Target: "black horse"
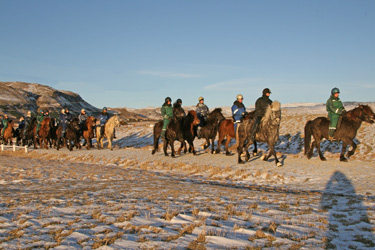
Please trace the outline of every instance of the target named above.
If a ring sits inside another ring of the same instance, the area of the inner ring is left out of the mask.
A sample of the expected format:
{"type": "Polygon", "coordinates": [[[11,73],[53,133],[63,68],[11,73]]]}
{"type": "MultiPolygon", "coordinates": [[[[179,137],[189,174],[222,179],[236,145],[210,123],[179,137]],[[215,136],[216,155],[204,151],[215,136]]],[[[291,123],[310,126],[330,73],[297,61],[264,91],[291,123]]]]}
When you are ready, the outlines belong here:
{"type": "MultiPolygon", "coordinates": [[[[348,160],[344,157],[348,144],[353,148],[348,152],[347,157],[349,157],[354,154],[357,144],[355,144],[353,140],[355,137],[357,132],[361,125],[362,121],[370,123],[374,123],[375,115],[371,108],[367,105],[359,105],[359,106],[347,112],[346,116],[343,116],[341,121],[338,126],[334,137],[337,141],[342,141],[342,150],[340,156],[340,160],[345,162],[348,160]]],[[[328,128],[330,122],[328,118],[324,117],[319,117],[307,122],[304,129],[305,133],[304,143],[305,145],[305,150],[304,152],[308,159],[312,158],[314,148],[317,148],[318,153],[321,160],[325,161],[326,159],[321,151],[320,147],[320,143],[323,138],[328,138],[328,128]],[[311,145],[311,136],[313,136],[314,140],[311,145]]]]}
{"type": "Polygon", "coordinates": [[[214,149],[214,144],[215,138],[218,132],[219,125],[225,118],[222,113],[222,109],[220,108],[216,108],[210,113],[209,113],[207,118],[206,125],[201,128],[201,138],[205,138],[206,142],[203,148],[206,149],[212,144],[211,149],[211,153],[213,154],[215,150],[214,149]],[[211,144],[210,142],[211,139],[211,144]]]}
{"type": "Polygon", "coordinates": [[[244,163],[241,158],[241,155],[244,148],[246,153],[245,160],[248,161],[250,157],[248,150],[249,146],[254,143],[254,153],[256,152],[256,146],[255,141],[259,142],[266,142],[269,147],[269,153],[263,157],[262,157],[264,161],[267,161],[272,154],[275,158],[275,162],[278,167],[282,165],[277,158],[275,150],[275,146],[279,137],[279,130],[281,119],[281,106],[278,101],[274,101],[267,109],[265,116],[262,119],[258,129],[255,135],[255,140],[254,142],[250,139],[252,129],[256,118],[249,119],[243,121],[238,129],[238,145],[237,149],[238,155],[238,163],[244,163]]]}
{"type": "Polygon", "coordinates": [[[74,146],[77,148],[81,149],[81,146],[79,142],[80,134],[79,118],[73,118],[69,123],[66,130],[66,135],[64,139],[62,136],[62,126],[59,127],[56,132],[57,136],[57,151],[58,149],[59,151],[61,142],[64,144],[65,142],[67,146],[67,148],[71,151],[72,151],[74,146]]]}

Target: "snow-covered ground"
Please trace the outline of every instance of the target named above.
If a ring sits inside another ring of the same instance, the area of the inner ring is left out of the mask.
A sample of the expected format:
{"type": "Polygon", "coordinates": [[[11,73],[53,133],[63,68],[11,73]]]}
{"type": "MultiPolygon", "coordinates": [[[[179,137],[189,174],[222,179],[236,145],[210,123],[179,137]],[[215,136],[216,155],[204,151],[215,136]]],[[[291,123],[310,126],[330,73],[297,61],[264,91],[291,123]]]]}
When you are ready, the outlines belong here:
{"type": "MultiPolygon", "coordinates": [[[[279,142],[277,146],[278,155],[282,159],[283,167],[277,168],[271,158],[269,162],[261,161],[257,155],[244,165],[237,165],[237,155],[213,155],[201,149],[202,140],[195,140],[198,155],[184,154],[175,158],[165,157],[161,150],[152,156],[152,123],[136,123],[123,126],[116,129],[115,150],[75,150],[71,153],[65,148],[59,151],[43,149],[13,152],[9,149],[0,153],[0,249],[26,249],[37,248],[62,249],[270,249],[375,249],[375,186],[374,139],[375,125],[363,123],[356,140],[360,143],[355,154],[346,164],[339,161],[340,143],[324,142],[322,147],[328,160],[323,163],[316,155],[309,161],[303,154],[303,127],[307,120],[325,114],[323,108],[317,105],[313,108],[299,106],[283,110],[279,142]]],[[[261,144],[261,151],[266,151],[268,146],[261,144]]]]}

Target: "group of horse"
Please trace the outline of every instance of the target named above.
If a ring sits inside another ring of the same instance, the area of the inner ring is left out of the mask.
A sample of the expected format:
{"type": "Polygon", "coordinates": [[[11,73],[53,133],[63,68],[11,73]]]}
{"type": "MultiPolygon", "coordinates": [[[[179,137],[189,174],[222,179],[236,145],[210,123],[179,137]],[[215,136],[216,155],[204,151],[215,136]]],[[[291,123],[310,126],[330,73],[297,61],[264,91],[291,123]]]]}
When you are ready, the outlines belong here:
{"type": "MultiPolygon", "coordinates": [[[[229,144],[232,139],[236,139],[235,147],[237,148],[238,160],[237,160],[240,165],[250,160],[249,147],[253,145],[253,154],[257,155],[257,142],[265,142],[268,146],[268,153],[260,157],[267,162],[272,155],[277,166],[283,166],[276,154],[275,147],[278,141],[281,118],[281,106],[279,102],[275,100],[268,108],[258,127],[254,138],[250,137],[255,122],[254,111],[247,114],[237,126],[237,131],[234,130],[234,123],[232,119],[226,119],[222,113],[221,109],[217,108],[208,114],[205,126],[201,127],[201,138],[206,140],[203,148],[206,149],[211,145],[211,153],[220,153],[220,148],[225,138],[226,140],[225,147],[226,155],[232,155],[229,151],[229,144]],[[218,134],[217,150],[215,150],[214,140],[218,134]],[[240,157],[245,156],[245,161],[240,157]]],[[[191,152],[195,155],[196,153],[193,142],[197,134],[197,127],[199,123],[196,112],[191,109],[185,117],[183,110],[175,107],[173,117],[168,125],[165,135],[163,149],[165,156],[168,156],[167,149],[169,144],[171,148],[171,156],[175,158],[174,142],[179,141],[181,145],[177,152],[179,155],[184,148],[184,153],[191,152]],[[187,150],[186,141],[189,145],[189,150],[187,150]]],[[[375,122],[375,115],[370,106],[361,104],[349,111],[341,118],[335,134],[335,141],[342,141],[342,150],[340,156],[340,161],[346,162],[349,157],[353,155],[357,146],[355,142],[353,141],[363,121],[371,124],[375,122]],[[345,156],[349,144],[351,148],[345,156]]],[[[313,155],[315,147],[322,162],[326,159],[320,149],[320,143],[324,138],[328,140],[328,129],[330,121],[327,117],[318,117],[313,120],[308,120],[304,128],[305,135],[304,142],[304,153],[309,160],[313,155]]],[[[163,125],[163,121],[159,121],[154,126],[153,132],[154,136],[154,146],[152,152],[153,155],[159,148],[159,141],[163,125]]]]}
{"type": "Polygon", "coordinates": [[[66,145],[69,150],[72,151],[74,147],[81,149],[80,140],[84,139],[84,145],[87,145],[87,149],[91,149],[93,147],[92,140],[94,137],[94,129],[96,133],[97,147],[99,149],[103,148],[103,139],[108,138],[108,148],[113,149],[112,144],[114,133],[114,128],[118,126],[120,123],[118,116],[112,116],[107,122],[102,135],[100,127],[96,125],[97,120],[94,116],[89,116],[81,130],[78,117],[73,118],[67,125],[65,136],[63,136],[62,130],[63,130],[62,126],[59,126],[54,118],[48,117],[44,117],[43,121],[41,122],[38,137],[36,132],[37,128],[37,121],[35,117],[33,117],[26,129],[14,129],[12,120],[10,122],[4,132],[3,142],[6,146],[8,142],[12,143],[12,138],[16,138],[16,145],[30,146],[34,143],[34,149],[38,149],[38,145],[46,149],[54,147],[58,150],[63,146],[66,145]]]}
{"type": "MultiPolygon", "coordinates": [[[[275,147],[278,141],[281,118],[281,104],[276,100],[268,108],[258,127],[254,138],[250,135],[255,122],[254,111],[247,114],[237,126],[237,131],[234,130],[234,123],[232,119],[225,118],[221,108],[217,108],[208,114],[205,124],[201,129],[201,138],[205,139],[204,150],[211,146],[211,153],[220,153],[221,144],[226,140],[225,147],[226,155],[230,155],[229,146],[231,139],[235,139],[238,156],[238,163],[244,163],[250,159],[249,148],[253,145],[253,154],[257,155],[257,142],[265,142],[268,146],[268,154],[263,155],[262,159],[266,161],[273,155],[276,166],[282,166],[276,154],[275,147]],[[218,141],[216,151],[214,141],[218,134],[218,141]],[[245,162],[241,159],[245,155],[245,162]]],[[[74,147],[81,148],[80,139],[84,139],[88,149],[93,147],[92,141],[95,129],[98,149],[103,148],[103,139],[108,138],[108,149],[113,149],[114,128],[120,125],[119,117],[115,115],[108,120],[102,134],[100,126],[96,125],[97,119],[92,116],[88,117],[81,132],[78,118],[72,119],[68,124],[65,137],[62,137],[62,126],[57,126],[53,118],[45,117],[41,124],[38,137],[36,134],[37,121],[34,117],[26,130],[14,130],[11,120],[4,132],[3,143],[7,144],[15,136],[17,145],[21,144],[30,146],[34,144],[35,150],[38,145],[45,148],[54,147],[58,150],[65,144],[70,151],[74,147]]],[[[174,108],[173,118],[168,125],[165,135],[163,149],[165,156],[169,156],[167,152],[168,144],[171,148],[171,156],[175,158],[176,152],[174,146],[174,141],[179,141],[181,145],[177,152],[178,154],[190,152],[196,155],[194,140],[197,136],[197,128],[200,122],[195,111],[191,109],[186,115],[182,108],[174,108]],[[190,145],[188,150],[186,142],[190,145]]],[[[340,156],[340,161],[346,161],[355,151],[357,146],[354,140],[362,122],[375,123],[375,114],[369,105],[359,105],[349,111],[340,119],[334,139],[342,142],[342,150],[340,156]],[[351,148],[345,158],[348,144],[351,148]]],[[[326,160],[320,148],[320,144],[323,139],[328,139],[328,129],[330,121],[327,117],[318,117],[313,120],[308,120],[304,128],[304,153],[309,160],[313,155],[315,147],[322,162],[326,160]]],[[[153,127],[154,142],[152,154],[159,150],[159,141],[164,121],[158,121],[153,127]]]]}

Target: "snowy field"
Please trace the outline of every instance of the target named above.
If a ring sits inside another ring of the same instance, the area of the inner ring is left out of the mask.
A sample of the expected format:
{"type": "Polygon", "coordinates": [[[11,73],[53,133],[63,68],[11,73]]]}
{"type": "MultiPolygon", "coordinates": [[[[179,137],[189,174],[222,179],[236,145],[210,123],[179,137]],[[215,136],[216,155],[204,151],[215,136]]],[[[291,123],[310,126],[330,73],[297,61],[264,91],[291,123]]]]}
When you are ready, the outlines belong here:
{"type": "MultiPolygon", "coordinates": [[[[309,161],[303,154],[303,127],[308,119],[326,115],[322,106],[301,106],[283,109],[279,143],[276,148],[284,166],[276,168],[272,157],[268,163],[260,160],[258,155],[243,165],[238,165],[234,148],[232,156],[210,154],[200,148],[204,140],[195,140],[198,155],[184,154],[175,158],[165,157],[161,150],[152,156],[152,123],[136,123],[123,126],[116,129],[115,150],[67,150],[43,149],[13,152],[9,149],[0,153],[0,249],[30,249],[34,248],[51,249],[375,249],[375,152],[374,125],[363,123],[356,139],[359,144],[355,154],[346,164],[339,161],[340,143],[326,141],[322,145],[328,161],[322,162],[316,155],[309,161]]],[[[267,150],[267,145],[260,144],[261,154],[267,150]]]]}

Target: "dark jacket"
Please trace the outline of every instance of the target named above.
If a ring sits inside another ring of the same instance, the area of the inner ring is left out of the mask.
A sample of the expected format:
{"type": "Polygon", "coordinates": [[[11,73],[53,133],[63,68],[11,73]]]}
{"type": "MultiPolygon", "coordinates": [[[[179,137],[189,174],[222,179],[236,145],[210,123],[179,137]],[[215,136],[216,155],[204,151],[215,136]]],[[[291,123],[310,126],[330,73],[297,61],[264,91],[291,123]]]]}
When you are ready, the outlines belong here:
{"type": "Polygon", "coordinates": [[[237,122],[241,121],[241,119],[246,112],[246,109],[243,103],[240,103],[237,99],[233,104],[232,108],[231,108],[234,121],[237,122]]]}
{"type": "Polygon", "coordinates": [[[107,111],[105,114],[103,111],[100,115],[99,119],[100,121],[100,125],[103,126],[104,126],[109,119],[110,117],[107,111]]]}
{"type": "Polygon", "coordinates": [[[197,107],[196,110],[197,115],[198,117],[201,116],[205,118],[206,119],[209,112],[209,110],[208,106],[203,103],[198,103],[196,107],[197,107]]]}
{"type": "Polygon", "coordinates": [[[180,104],[176,103],[174,103],[173,106],[173,113],[174,117],[178,112],[178,114],[182,113],[184,118],[186,115],[185,111],[184,110],[180,104]]]}
{"type": "Polygon", "coordinates": [[[268,96],[264,95],[262,97],[258,98],[255,104],[255,117],[263,117],[265,114],[268,107],[272,104],[272,100],[270,100],[268,96]]]}

